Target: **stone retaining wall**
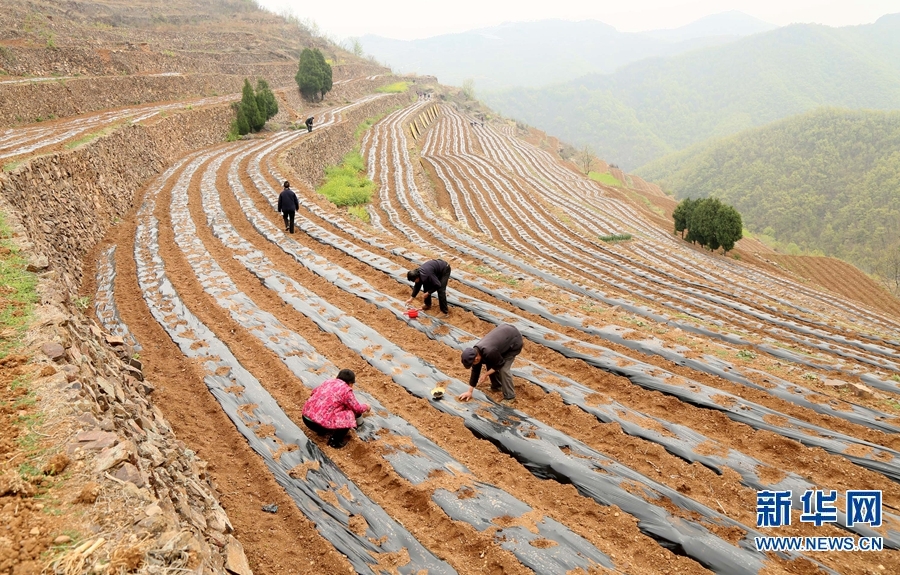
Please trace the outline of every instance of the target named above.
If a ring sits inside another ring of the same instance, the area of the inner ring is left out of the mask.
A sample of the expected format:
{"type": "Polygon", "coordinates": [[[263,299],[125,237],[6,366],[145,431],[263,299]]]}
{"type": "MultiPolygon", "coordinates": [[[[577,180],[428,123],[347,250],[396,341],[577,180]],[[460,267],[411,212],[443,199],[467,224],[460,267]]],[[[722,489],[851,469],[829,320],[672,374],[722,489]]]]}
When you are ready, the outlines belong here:
{"type": "MultiPolygon", "coordinates": [[[[122,339],[103,332],[98,325],[74,308],[56,270],[44,270],[39,274],[38,291],[41,300],[35,311],[35,321],[27,333],[21,352],[38,366],[37,377],[29,384],[43,412],[54,414],[47,422],[57,447],[46,455],[56,475],[66,472],[69,487],[82,492],[71,504],[77,514],[68,528],[85,533],[88,541],[99,543],[85,564],[84,572],[109,564],[121,555],[139,556],[147,568],[174,569],[205,575],[229,572],[241,575],[252,575],[242,547],[232,534],[233,528],[218,499],[216,488],[203,462],[177,438],[161,412],[148,399],[154,386],[143,378],[142,366],[122,339]],[[93,539],[91,533],[105,534],[93,539]],[[106,504],[93,505],[100,499],[106,504]]],[[[28,250],[24,227],[1,197],[0,203],[21,250],[28,250]]],[[[52,532],[35,535],[31,544],[48,551],[54,543],[52,532]]],[[[32,507],[33,488],[26,484],[19,486],[23,507],[32,507]]],[[[0,513],[0,524],[10,520],[4,508],[0,513]]],[[[64,563],[72,550],[57,559],[57,565],[64,563]]]]}
{"type": "Polygon", "coordinates": [[[47,256],[52,268],[60,271],[62,280],[72,294],[76,294],[82,278],[83,258],[104,236],[111,225],[131,209],[136,192],[152,177],[162,172],[169,164],[190,151],[224,141],[234,115],[228,104],[196,110],[186,110],[169,116],[149,125],[142,124],[127,126],[69,152],[34,158],[10,173],[0,173],[0,191],[22,217],[22,222],[33,245],[33,252],[47,256]]]}
{"type": "MultiPolygon", "coordinates": [[[[0,87],[0,126],[32,123],[53,118],[62,118],[92,112],[155,102],[175,101],[190,98],[240,93],[245,77],[255,85],[257,77],[218,74],[196,74],[188,76],[133,76],[90,78],[74,78],[5,84],[0,87]]],[[[293,82],[294,65],[270,69],[271,75],[260,75],[273,86],[283,86],[293,82]]]]}
{"type": "MultiPolygon", "coordinates": [[[[193,74],[84,77],[19,81],[6,81],[0,84],[0,127],[31,123],[52,118],[62,118],[91,112],[154,102],[174,101],[191,98],[240,93],[245,79],[249,79],[254,86],[259,78],[265,79],[271,87],[296,87],[297,62],[280,64],[258,64],[251,66],[235,66],[245,68],[232,74],[214,73],[193,74]]],[[[334,81],[386,73],[385,68],[363,65],[334,66],[333,73],[334,81]]]]}

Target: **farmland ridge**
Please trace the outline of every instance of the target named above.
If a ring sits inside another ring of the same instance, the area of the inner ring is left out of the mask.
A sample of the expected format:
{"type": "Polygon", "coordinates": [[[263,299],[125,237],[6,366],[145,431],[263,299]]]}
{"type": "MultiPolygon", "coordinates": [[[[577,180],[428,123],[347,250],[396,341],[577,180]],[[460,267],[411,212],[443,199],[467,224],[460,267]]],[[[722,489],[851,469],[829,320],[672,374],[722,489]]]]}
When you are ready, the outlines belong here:
{"type": "Polygon", "coordinates": [[[900,572],[900,303],[865,281],[839,286],[827,265],[790,265],[757,243],[743,239],[728,257],[693,247],[671,233],[672,201],[653,184],[610,167],[621,187],[597,183],[559,156],[559,140],[497,117],[431,76],[402,76],[337,48],[293,19],[275,16],[241,0],[51,2],[11,0],[0,15],[0,205],[9,229],[1,257],[37,275],[37,296],[27,333],[0,332],[18,345],[0,363],[0,573],[396,573],[863,574],[900,572]],[[469,381],[459,353],[502,323],[516,326],[526,342],[513,367],[517,399],[512,406],[481,385],[470,403],[456,400],[469,381]],[[314,388],[346,367],[356,372],[355,394],[372,407],[345,448],[336,450],[302,424],[302,408],[314,388]],[[357,149],[377,190],[362,219],[315,193],[329,168],[357,149]],[[450,262],[449,314],[404,315],[410,288],[405,272],[434,257],[450,262]],[[280,110],[260,133],[227,142],[243,80],[269,82],[280,110]],[[881,551],[760,552],[753,538],[780,535],[882,541],[881,551]],[[320,102],[302,100],[293,77],[304,47],[319,48],[333,67],[334,86],[320,102]],[[849,490],[878,490],[884,505],[881,525],[848,522],[844,494],[849,490]],[[790,525],[757,527],[757,491],[792,491],[790,525]],[[838,490],[836,520],[817,525],[801,519],[801,494],[811,489],[838,490]],[[300,196],[295,234],[286,233],[276,202],[285,179],[300,196]],[[442,400],[431,398],[436,385],[448,389],[442,400]],[[296,128],[313,115],[314,130],[296,128]]]}

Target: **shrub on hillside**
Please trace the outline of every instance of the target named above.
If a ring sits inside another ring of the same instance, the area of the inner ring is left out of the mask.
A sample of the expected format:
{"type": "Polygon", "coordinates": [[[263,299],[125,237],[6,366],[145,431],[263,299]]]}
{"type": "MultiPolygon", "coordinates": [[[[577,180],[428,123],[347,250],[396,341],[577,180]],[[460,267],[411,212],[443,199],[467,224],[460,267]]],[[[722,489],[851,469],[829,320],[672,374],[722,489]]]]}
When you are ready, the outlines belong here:
{"type": "Polygon", "coordinates": [[[258,80],[256,93],[248,80],[246,78],[242,91],[242,100],[234,105],[236,116],[228,136],[229,141],[243,135],[258,131],[264,127],[266,121],[278,112],[277,100],[265,80],[258,80]]]}
{"type": "Polygon", "coordinates": [[[240,105],[249,123],[251,130],[255,132],[259,130],[264,126],[266,118],[264,112],[260,111],[254,91],[248,79],[245,79],[244,85],[242,91],[242,97],[240,105]]]}
{"type": "Polygon", "coordinates": [[[274,94],[266,81],[260,78],[257,83],[256,96],[257,105],[260,110],[265,113],[267,119],[271,118],[277,114],[279,110],[277,100],[274,94]]]}
{"type": "Polygon", "coordinates": [[[305,48],[301,54],[298,71],[295,78],[302,95],[309,100],[321,100],[332,87],[332,68],[326,61],[320,50],[305,48]]]}
{"type": "Polygon", "coordinates": [[[676,233],[681,233],[686,240],[714,250],[722,247],[725,254],[733,248],[735,243],[742,238],[742,220],[740,214],[731,206],[723,203],[716,198],[691,199],[687,198],[678,204],[673,212],[674,228],[676,233]]]}

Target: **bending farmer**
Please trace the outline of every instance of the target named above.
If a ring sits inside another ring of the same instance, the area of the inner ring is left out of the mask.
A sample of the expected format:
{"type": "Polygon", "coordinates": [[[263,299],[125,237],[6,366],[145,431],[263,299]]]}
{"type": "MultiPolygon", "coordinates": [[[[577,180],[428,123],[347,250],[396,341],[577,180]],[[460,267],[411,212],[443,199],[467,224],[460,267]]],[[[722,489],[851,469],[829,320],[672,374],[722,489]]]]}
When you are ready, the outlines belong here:
{"type": "Polygon", "coordinates": [[[446,290],[452,269],[449,264],[443,260],[437,259],[427,261],[419,267],[408,272],[407,279],[414,283],[412,295],[405,303],[408,307],[421,290],[424,294],[424,310],[430,309],[432,304],[432,293],[437,291],[440,311],[445,314],[449,313],[446,295],[446,290]]]}
{"type": "Polygon", "coordinates": [[[462,353],[461,360],[464,367],[471,370],[469,385],[470,389],[458,396],[459,401],[469,401],[476,386],[490,377],[492,391],[501,390],[504,398],[500,403],[504,405],[512,405],[515,401],[515,392],[512,379],[511,368],[515,358],[521,351],[523,347],[523,337],[516,327],[508,324],[501,324],[495,328],[473,346],[465,349],[462,353]],[[482,375],[482,365],[487,366],[487,371],[482,375]]]}
{"type": "Polygon", "coordinates": [[[336,378],[327,380],[313,390],[312,394],[305,404],[302,411],[302,418],[307,427],[320,435],[329,435],[328,445],[338,449],[346,445],[348,431],[357,427],[357,417],[369,411],[370,407],[366,404],[358,402],[351,387],[355,382],[355,375],[353,371],[348,369],[341,369],[336,378]]]}

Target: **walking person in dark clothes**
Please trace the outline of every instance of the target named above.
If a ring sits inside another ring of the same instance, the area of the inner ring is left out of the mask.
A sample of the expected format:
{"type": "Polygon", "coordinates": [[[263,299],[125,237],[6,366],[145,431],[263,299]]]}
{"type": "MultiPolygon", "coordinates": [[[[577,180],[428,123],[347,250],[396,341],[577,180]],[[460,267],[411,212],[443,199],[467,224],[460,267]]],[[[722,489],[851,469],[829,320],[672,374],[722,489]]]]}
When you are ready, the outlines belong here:
{"type": "Polygon", "coordinates": [[[308,132],[311,132],[313,127],[313,123],[314,117],[309,117],[305,120],[305,124],[308,130],[308,132]]]}
{"type": "Polygon", "coordinates": [[[452,269],[448,263],[440,259],[427,261],[419,267],[408,272],[407,279],[414,283],[412,295],[405,303],[408,307],[421,290],[424,294],[424,310],[430,309],[432,304],[432,293],[437,292],[440,310],[444,315],[449,313],[446,295],[446,290],[452,269]]]}
{"type": "Polygon", "coordinates": [[[523,337],[516,327],[508,324],[500,324],[479,341],[462,352],[461,360],[464,367],[471,370],[469,385],[470,389],[458,396],[459,401],[469,401],[476,386],[489,378],[491,382],[491,391],[502,391],[504,399],[500,403],[504,405],[513,405],[515,401],[515,392],[511,372],[511,368],[516,356],[520,353],[523,347],[523,337]],[[487,366],[487,371],[482,375],[482,365],[487,366]]]}
{"type": "Polygon", "coordinates": [[[285,231],[294,234],[294,229],[295,214],[299,209],[299,201],[295,193],[290,187],[289,181],[284,181],[284,190],[280,193],[278,201],[278,211],[282,213],[285,226],[285,231]]]}
{"type": "Polygon", "coordinates": [[[357,418],[370,410],[370,406],[364,403],[359,403],[352,390],[352,386],[355,382],[355,375],[353,371],[348,369],[341,369],[336,378],[327,380],[313,390],[312,394],[304,405],[302,412],[302,418],[306,426],[318,434],[329,436],[328,445],[338,449],[344,446],[348,440],[347,435],[350,430],[357,427],[357,418]]]}

